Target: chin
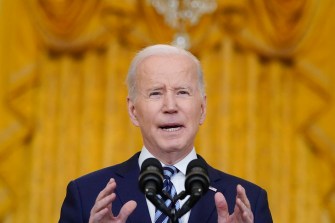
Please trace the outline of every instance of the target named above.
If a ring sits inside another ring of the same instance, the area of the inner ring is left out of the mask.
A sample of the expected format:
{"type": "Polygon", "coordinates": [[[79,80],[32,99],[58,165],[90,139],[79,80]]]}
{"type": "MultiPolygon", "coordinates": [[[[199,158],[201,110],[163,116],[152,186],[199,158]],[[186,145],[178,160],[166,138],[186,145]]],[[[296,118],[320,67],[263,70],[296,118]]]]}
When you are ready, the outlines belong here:
{"type": "Polygon", "coordinates": [[[174,152],[183,150],[183,147],[179,145],[169,145],[165,144],[161,147],[159,148],[162,148],[162,151],[169,152],[174,152]]]}
{"type": "Polygon", "coordinates": [[[180,152],[185,151],[185,148],[187,147],[180,145],[172,145],[166,146],[166,144],[163,148],[164,151],[167,152],[180,152]]]}

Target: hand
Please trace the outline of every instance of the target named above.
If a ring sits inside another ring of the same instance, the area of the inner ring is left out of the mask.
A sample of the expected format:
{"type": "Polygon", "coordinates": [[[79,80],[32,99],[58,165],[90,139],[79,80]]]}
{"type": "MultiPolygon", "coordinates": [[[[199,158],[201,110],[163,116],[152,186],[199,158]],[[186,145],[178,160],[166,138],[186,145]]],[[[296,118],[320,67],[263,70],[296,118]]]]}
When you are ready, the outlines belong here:
{"type": "Polygon", "coordinates": [[[228,207],[228,206],[225,198],[222,193],[219,192],[215,194],[215,202],[217,210],[218,216],[218,223],[253,223],[254,221],[254,217],[252,212],[251,209],[250,203],[248,199],[244,188],[240,185],[238,185],[237,188],[236,205],[235,203],[234,211],[235,212],[230,215],[229,216],[228,207]]]}
{"type": "Polygon", "coordinates": [[[115,217],[113,213],[112,212],[112,203],[115,199],[116,197],[116,193],[115,195],[114,191],[116,187],[116,183],[115,181],[112,177],[104,189],[100,192],[92,209],[91,208],[89,223],[125,223],[129,215],[133,212],[137,205],[137,203],[136,202],[132,200],[123,205],[118,216],[115,217]]]}

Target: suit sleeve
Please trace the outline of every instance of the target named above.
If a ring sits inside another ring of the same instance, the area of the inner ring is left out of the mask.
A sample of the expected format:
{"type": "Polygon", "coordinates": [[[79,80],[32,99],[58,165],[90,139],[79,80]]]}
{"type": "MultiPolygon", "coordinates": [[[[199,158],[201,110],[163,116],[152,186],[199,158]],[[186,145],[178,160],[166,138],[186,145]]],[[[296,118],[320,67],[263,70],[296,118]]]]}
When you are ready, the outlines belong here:
{"type": "Polygon", "coordinates": [[[254,214],[254,222],[257,223],[271,223],[273,222],[268,202],[267,195],[266,191],[262,189],[258,198],[255,209],[254,214]]]}
{"type": "Polygon", "coordinates": [[[73,181],[68,184],[66,196],[63,203],[60,216],[59,223],[83,223],[82,210],[80,195],[78,188],[75,182],[73,181]]]}

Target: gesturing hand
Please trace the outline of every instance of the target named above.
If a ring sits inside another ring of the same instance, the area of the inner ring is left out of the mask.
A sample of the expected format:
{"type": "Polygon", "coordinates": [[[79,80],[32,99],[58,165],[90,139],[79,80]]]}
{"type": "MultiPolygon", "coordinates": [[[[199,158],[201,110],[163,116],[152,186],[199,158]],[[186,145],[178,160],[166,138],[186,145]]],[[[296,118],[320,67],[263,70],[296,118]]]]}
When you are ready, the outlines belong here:
{"type": "Polygon", "coordinates": [[[252,223],[254,222],[254,218],[253,214],[251,210],[250,203],[248,199],[244,188],[240,185],[238,185],[237,188],[236,205],[235,203],[234,212],[230,215],[229,216],[228,207],[228,206],[225,198],[222,193],[219,192],[215,194],[215,202],[217,210],[218,216],[218,223],[252,223]]]}
{"type": "Polygon", "coordinates": [[[129,201],[125,204],[122,207],[118,216],[114,216],[112,212],[112,203],[115,199],[116,197],[116,193],[115,195],[114,191],[116,187],[116,183],[115,181],[112,177],[104,189],[100,192],[92,209],[91,208],[89,223],[125,223],[129,215],[133,212],[137,205],[135,201],[129,201]]]}

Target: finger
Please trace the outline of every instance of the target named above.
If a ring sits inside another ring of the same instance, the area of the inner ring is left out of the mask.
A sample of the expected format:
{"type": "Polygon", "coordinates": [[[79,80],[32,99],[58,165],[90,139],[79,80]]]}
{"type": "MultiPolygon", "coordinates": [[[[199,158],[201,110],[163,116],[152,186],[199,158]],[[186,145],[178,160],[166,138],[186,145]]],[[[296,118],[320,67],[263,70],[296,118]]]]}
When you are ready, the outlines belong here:
{"type": "Polygon", "coordinates": [[[111,210],[111,205],[112,203],[115,199],[116,195],[113,193],[115,188],[116,188],[116,183],[114,179],[112,177],[104,189],[99,193],[96,199],[96,201],[94,205],[91,210],[91,214],[94,214],[99,212],[103,209],[106,208],[110,210],[111,210]]]}
{"type": "Polygon", "coordinates": [[[238,198],[236,198],[235,206],[234,207],[234,211],[233,215],[236,222],[242,222],[242,214],[243,214],[240,209],[238,205],[238,198]]]}
{"type": "Polygon", "coordinates": [[[91,213],[89,221],[89,223],[96,223],[101,222],[101,221],[105,216],[109,214],[109,209],[107,208],[105,208],[103,209],[98,212],[93,214],[91,213]]]}
{"type": "Polygon", "coordinates": [[[241,199],[241,200],[250,210],[251,206],[249,200],[247,197],[245,189],[240,185],[237,185],[237,198],[241,199]]]}
{"type": "Polygon", "coordinates": [[[104,209],[111,210],[111,205],[114,200],[115,200],[116,196],[114,193],[113,193],[97,201],[96,202],[92,208],[91,211],[91,215],[93,215],[103,210],[104,209]]]}
{"type": "Polygon", "coordinates": [[[246,206],[244,202],[239,198],[237,198],[236,203],[240,211],[239,210],[239,214],[238,219],[243,219],[244,222],[253,222],[253,214],[250,208],[246,206]]]}
{"type": "Polygon", "coordinates": [[[217,209],[218,221],[218,222],[225,223],[229,216],[228,206],[225,198],[221,192],[217,192],[215,195],[214,200],[215,198],[215,204],[217,209]]]}
{"type": "Polygon", "coordinates": [[[115,190],[116,186],[115,180],[112,178],[111,178],[104,189],[99,193],[96,199],[96,201],[97,201],[104,198],[105,197],[111,194],[115,190]]]}
{"type": "Polygon", "coordinates": [[[127,203],[123,205],[117,218],[122,222],[126,222],[126,221],[128,217],[135,209],[137,205],[137,203],[135,201],[131,200],[132,201],[128,201],[127,203]]]}

